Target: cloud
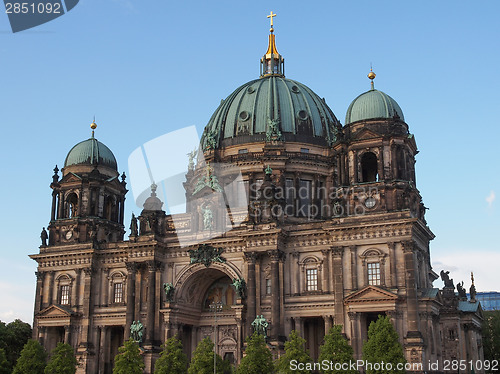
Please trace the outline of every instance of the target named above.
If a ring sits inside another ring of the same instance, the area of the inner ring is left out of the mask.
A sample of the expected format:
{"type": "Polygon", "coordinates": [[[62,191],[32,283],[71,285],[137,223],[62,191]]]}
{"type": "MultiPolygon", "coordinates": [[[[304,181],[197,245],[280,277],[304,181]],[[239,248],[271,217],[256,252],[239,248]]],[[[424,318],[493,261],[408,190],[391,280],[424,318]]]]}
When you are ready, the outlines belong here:
{"type": "MultiPolygon", "coordinates": [[[[438,275],[441,270],[450,271],[449,278],[454,280],[454,285],[464,280],[464,287],[468,290],[471,283],[471,272],[474,272],[475,285],[478,292],[485,291],[500,291],[500,277],[498,277],[498,263],[500,263],[500,252],[496,252],[483,250],[471,250],[467,251],[458,251],[449,255],[438,255],[434,254],[432,264],[434,270],[438,275]]],[[[442,287],[442,281],[439,279],[435,282],[434,287],[442,287]]]]}
{"type": "Polygon", "coordinates": [[[494,191],[492,190],[489,195],[489,196],[485,197],[487,198],[485,199],[488,204],[488,205],[491,209],[493,203],[495,200],[496,196],[494,191]]]}

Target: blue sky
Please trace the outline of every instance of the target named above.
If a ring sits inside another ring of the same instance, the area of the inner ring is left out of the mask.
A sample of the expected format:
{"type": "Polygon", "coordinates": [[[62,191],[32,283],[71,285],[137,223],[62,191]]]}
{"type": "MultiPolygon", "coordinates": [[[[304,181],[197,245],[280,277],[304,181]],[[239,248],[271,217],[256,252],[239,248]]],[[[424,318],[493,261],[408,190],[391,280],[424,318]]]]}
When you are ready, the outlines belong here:
{"type": "MultiPolygon", "coordinates": [[[[36,265],[27,256],[38,251],[39,234],[50,218],[51,191],[49,187],[54,164],[61,166],[70,147],[90,136],[89,124],[95,114],[99,126],[95,136],[113,150],[121,171],[127,171],[127,159],[133,150],[150,140],[183,127],[195,125],[200,133],[221,100],[242,84],[258,76],[260,58],[266,50],[269,25],[266,15],[272,10],[276,13],[275,26],[278,50],[285,58],[287,77],[304,83],[325,100],[343,124],[348,104],[359,94],[369,89],[368,71],[371,63],[377,75],[375,86],[397,100],[421,151],[417,157],[417,185],[429,210],[426,218],[437,238],[430,245],[435,270],[448,269],[455,280],[463,280],[469,286],[470,272],[474,270],[477,290],[500,290],[498,233],[500,226],[496,195],[500,194],[497,152],[500,133],[496,110],[499,106],[500,2],[408,1],[251,1],[175,1],[82,0],[74,9],[62,17],[33,29],[12,34],[6,14],[0,14],[0,104],[2,128],[0,199],[3,213],[0,218],[0,320],[9,321],[15,318],[32,321],[36,265]]],[[[140,212],[129,195],[126,216],[140,212]]]]}

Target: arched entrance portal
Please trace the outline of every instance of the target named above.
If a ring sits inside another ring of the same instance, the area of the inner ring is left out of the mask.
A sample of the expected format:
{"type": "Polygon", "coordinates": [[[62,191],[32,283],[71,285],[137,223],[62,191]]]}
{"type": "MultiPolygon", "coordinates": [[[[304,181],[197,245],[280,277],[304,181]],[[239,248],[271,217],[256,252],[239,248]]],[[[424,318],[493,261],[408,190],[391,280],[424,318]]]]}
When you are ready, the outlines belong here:
{"type": "Polygon", "coordinates": [[[240,276],[225,264],[214,264],[207,268],[202,265],[192,265],[182,271],[175,284],[175,304],[163,311],[166,329],[165,333],[166,338],[177,334],[183,344],[184,350],[189,360],[198,343],[207,336],[216,343],[216,352],[233,364],[238,363],[241,355],[240,349],[242,338],[242,316],[243,306],[232,283],[232,279],[240,276]],[[216,314],[210,306],[214,302],[221,302],[222,308],[216,314]]]}

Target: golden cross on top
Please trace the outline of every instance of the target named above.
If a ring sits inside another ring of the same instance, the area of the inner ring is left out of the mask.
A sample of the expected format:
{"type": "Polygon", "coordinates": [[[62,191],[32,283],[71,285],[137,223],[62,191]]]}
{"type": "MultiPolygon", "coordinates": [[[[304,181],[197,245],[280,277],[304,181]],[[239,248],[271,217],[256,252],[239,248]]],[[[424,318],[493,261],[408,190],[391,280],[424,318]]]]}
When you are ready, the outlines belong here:
{"type": "Polygon", "coordinates": [[[273,14],[272,10],[270,14],[271,15],[269,15],[266,17],[271,19],[271,27],[273,27],[273,17],[277,16],[277,14],[273,14]]]}

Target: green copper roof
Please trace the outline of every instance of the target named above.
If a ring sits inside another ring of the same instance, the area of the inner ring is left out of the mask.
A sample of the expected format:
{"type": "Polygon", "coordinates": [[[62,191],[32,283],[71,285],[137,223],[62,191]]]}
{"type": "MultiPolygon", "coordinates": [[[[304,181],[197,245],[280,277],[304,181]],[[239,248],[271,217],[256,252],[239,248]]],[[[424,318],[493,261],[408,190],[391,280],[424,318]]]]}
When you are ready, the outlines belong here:
{"type": "Polygon", "coordinates": [[[236,144],[265,140],[267,133],[277,126],[278,131],[284,141],[306,141],[316,138],[317,142],[330,143],[335,140],[337,131],[341,126],[334,114],[324,101],[309,88],[301,83],[279,76],[270,76],[253,80],[239,87],[222,102],[212,116],[206,127],[202,140],[202,147],[207,146],[207,136],[215,146],[221,146],[222,142],[236,144]]]}
{"type": "Polygon", "coordinates": [[[403,122],[404,120],[403,113],[397,102],[388,95],[381,91],[374,89],[372,89],[358,96],[350,105],[346,114],[345,125],[363,120],[374,119],[389,119],[398,116],[403,122]]]}
{"type": "Polygon", "coordinates": [[[87,165],[99,165],[106,166],[115,170],[117,170],[117,162],[111,150],[105,145],[92,137],[75,145],[68,154],[65,161],[65,167],[72,165],[86,164],[87,165]]]}

